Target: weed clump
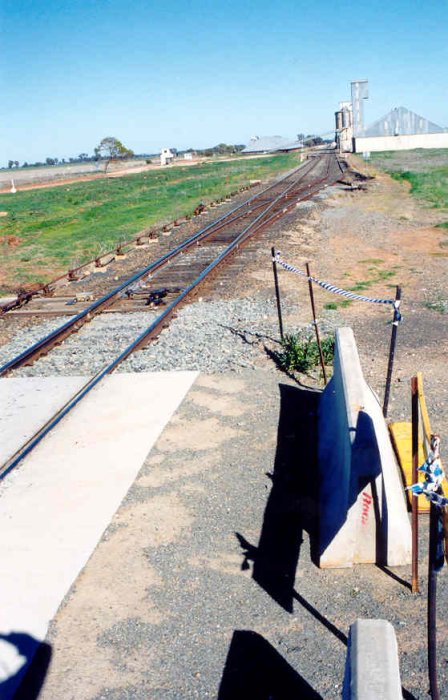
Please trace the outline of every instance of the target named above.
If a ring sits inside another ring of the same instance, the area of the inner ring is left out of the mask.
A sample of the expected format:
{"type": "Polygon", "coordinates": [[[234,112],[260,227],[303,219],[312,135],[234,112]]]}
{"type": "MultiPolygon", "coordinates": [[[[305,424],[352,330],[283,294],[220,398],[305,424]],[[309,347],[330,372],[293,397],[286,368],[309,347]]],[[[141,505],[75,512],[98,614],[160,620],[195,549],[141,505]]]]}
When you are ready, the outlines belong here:
{"type": "MultiPolygon", "coordinates": [[[[317,341],[309,337],[303,338],[298,334],[287,334],[281,343],[282,347],[281,351],[276,354],[276,358],[279,365],[282,369],[288,372],[293,372],[295,371],[305,373],[317,366],[320,362],[319,351],[317,341]]],[[[335,343],[333,335],[321,338],[321,346],[325,364],[331,364],[334,356],[334,347],[335,343]]]]}

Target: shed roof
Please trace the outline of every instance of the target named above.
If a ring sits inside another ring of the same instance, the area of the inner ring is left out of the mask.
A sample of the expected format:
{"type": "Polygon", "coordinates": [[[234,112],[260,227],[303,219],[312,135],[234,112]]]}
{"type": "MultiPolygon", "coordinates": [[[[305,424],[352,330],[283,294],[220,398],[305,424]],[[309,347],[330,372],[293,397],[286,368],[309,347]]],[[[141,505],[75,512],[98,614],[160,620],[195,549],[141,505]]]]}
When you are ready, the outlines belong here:
{"type": "Polygon", "coordinates": [[[408,135],[415,134],[437,133],[444,132],[443,128],[413,112],[404,107],[399,107],[393,109],[381,118],[376,121],[371,125],[365,128],[360,136],[370,137],[383,136],[408,135]]]}
{"type": "Polygon", "coordinates": [[[260,137],[256,136],[256,137],[251,138],[249,144],[243,149],[242,153],[262,153],[280,151],[292,150],[300,148],[304,145],[301,142],[297,140],[280,136],[266,136],[260,137]]]}

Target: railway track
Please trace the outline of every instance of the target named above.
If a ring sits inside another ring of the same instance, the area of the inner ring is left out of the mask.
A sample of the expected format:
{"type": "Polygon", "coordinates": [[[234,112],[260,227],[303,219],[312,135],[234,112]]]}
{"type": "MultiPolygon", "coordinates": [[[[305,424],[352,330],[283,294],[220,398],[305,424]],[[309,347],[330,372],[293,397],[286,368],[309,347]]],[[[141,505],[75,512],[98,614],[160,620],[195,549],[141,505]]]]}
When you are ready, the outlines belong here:
{"type": "MultiPolygon", "coordinates": [[[[195,292],[201,284],[254,234],[283,216],[295,206],[297,202],[308,198],[314,194],[325,184],[336,179],[340,172],[335,155],[326,154],[308,161],[304,165],[211,223],[129,278],[18,355],[0,366],[0,376],[6,376],[15,369],[31,364],[60,344],[96,316],[105,312],[143,312],[143,325],[147,314],[149,322],[139,335],[135,342],[128,342],[129,351],[123,356],[122,361],[157,335],[181,303],[195,292]]],[[[108,326],[113,329],[113,314],[108,314],[108,326]]],[[[60,313],[64,313],[63,305],[60,313]]]]}
{"type": "MultiPolygon", "coordinates": [[[[255,234],[284,216],[296,206],[298,202],[310,198],[326,185],[335,182],[340,176],[340,165],[334,155],[326,154],[308,161],[304,165],[203,228],[178,246],[144,268],[17,356],[0,366],[0,376],[6,376],[14,370],[37,361],[40,357],[49,353],[89,321],[89,334],[93,325],[98,324],[98,344],[101,345],[105,328],[114,335],[114,313],[105,313],[114,310],[121,312],[132,311],[142,325],[137,332],[134,324],[129,336],[114,339],[114,359],[109,359],[71,400],[0,468],[0,479],[13,469],[54,426],[106,376],[111,373],[130,355],[156,337],[179,307],[183,303],[198,291],[199,287],[255,234]]],[[[66,342],[82,342],[82,332],[66,342]]]]}

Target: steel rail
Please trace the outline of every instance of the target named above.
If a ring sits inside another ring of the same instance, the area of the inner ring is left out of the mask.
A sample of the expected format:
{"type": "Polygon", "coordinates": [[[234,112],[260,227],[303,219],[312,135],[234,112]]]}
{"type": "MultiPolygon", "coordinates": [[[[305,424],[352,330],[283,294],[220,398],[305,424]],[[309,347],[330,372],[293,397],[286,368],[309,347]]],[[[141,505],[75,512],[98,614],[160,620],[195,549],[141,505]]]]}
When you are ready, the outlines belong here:
{"type": "MultiPolygon", "coordinates": [[[[326,174],[321,178],[308,186],[308,193],[305,197],[301,198],[301,201],[308,199],[314,195],[320,189],[320,185],[328,179],[329,175],[329,169],[330,163],[328,163],[326,174]]],[[[264,222],[263,226],[273,223],[296,206],[297,202],[293,202],[285,207],[280,211],[275,213],[269,218],[264,222]]]]}
{"type": "MultiPolygon", "coordinates": [[[[279,195],[240,233],[230,245],[225,248],[211,263],[209,263],[196,279],[186,287],[152,323],[140,334],[136,340],[132,343],[112,362],[110,371],[112,371],[133,352],[144,344],[167,319],[180,304],[204,279],[248,238],[261,228],[260,222],[264,219],[266,214],[280,201],[287,196],[288,192],[298,183],[292,183],[284,192],[279,195]]],[[[261,224],[266,225],[265,220],[261,224]]]]}
{"type": "MultiPolygon", "coordinates": [[[[124,290],[146,275],[155,271],[200,241],[216,232],[224,226],[234,222],[244,215],[240,214],[232,218],[233,214],[239,212],[264,195],[298,173],[303,177],[309,174],[319,162],[317,158],[304,173],[304,166],[300,166],[263,190],[220,217],[144,268],[133,275],[120,285],[112,290],[75,316],[0,367],[0,377],[25,364],[30,363],[49,351],[52,346],[61,342],[72,333],[79,330],[83,325],[104,309],[112,305],[124,290]]],[[[254,208],[264,206],[264,202],[254,208]]],[[[293,184],[297,184],[296,180],[293,184]]]]}
{"type": "MultiPolygon", "coordinates": [[[[0,468],[0,481],[25,458],[45,436],[106,376],[111,373],[130,355],[137,349],[146,343],[151,336],[167,319],[190,293],[201,284],[208,275],[252,235],[269,223],[274,217],[265,217],[281,200],[286,198],[291,190],[296,186],[298,182],[294,182],[265,207],[265,211],[258,215],[254,221],[247,225],[229,246],[210,263],[206,267],[195,279],[191,284],[186,287],[167,308],[164,312],[157,317],[148,327],[110,363],[106,365],[98,372],[48,421],[18,450],[0,468]]],[[[326,171],[328,176],[329,164],[326,171]]],[[[320,181],[326,180],[324,176],[320,181]]],[[[312,195],[308,193],[307,198],[312,195]]]]}
{"type": "Polygon", "coordinates": [[[53,416],[10,457],[0,467],[0,480],[6,476],[19,462],[31,452],[34,448],[62,419],[98,382],[96,381],[98,377],[102,378],[103,368],[86,382],[53,416]]]}
{"type": "MultiPolygon", "coordinates": [[[[71,269],[46,283],[42,283],[37,290],[30,292],[24,294],[22,298],[18,298],[12,302],[0,306],[0,316],[13,310],[21,307],[24,303],[28,303],[33,297],[38,295],[42,292],[48,295],[54,285],[64,279],[72,280],[71,275],[76,273],[86,268],[95,263],[96,267],[98,261],[103,258],[111,257],[107,264],[114,260],[118,251],[133,245],[137,246],[141,245],[140,241],[158,230],[154,229],[151,233],[139,233],[132,239],[123,242],[117,245],[114,249],[107,251],[92,259],[76,267],[71,269]]],[[[305,167],[308,163],[301,165],[286,174],[285,178],[289,177],[301,167],[305,167]]],[[[232,196],[251,188],[249,186],[233,192],[225,196],[232,196]]],[[[253,197],[257,197],[277,184],[274,183],[253,197]]],[[[177,225],[175,220],[172,225],[177,225]]],[[[189,219],[188,215],[184,221],[189,219]]]]}
{"type": "MultiPolygon", "coordinates": [[[[54,290],[55,285],[62,280],[67,279],[70,281],[76,280],[76,274],[93,264],[97,267],[103,267],[109,264],[115,260],[118,253],[120,253],[126,248],[133,246],[138,247],[142,245],[141,241],[145,238],[149,238],[159,230],[163,230],[171,224],[166,224],[163,226],[156,227],[150,231],[137,234],[134,238],[128,240],[117,244],[115,248],[100,254],[95,258],[89,260],[74,268],[69,269],[64,273],[46,283],[41,283],[36,290],[25,292],[21,295],[18,294],[15,300],[6,304],[0,305],[0,316],[21,307],[43,292],[44,296],[50,295],[54,290]],[[100,261],[109,257],[109,260],[102,265],[100,261]]],[[[243,191],[250,189],[249,185],[226,195],[231,197],[238,194],[243,191]]],[[[186,223],[191,217],[186,215],[184,218],[186,223]]],[[[171,222],[174,228],[177,224],[177,220],[171,222]]]]}

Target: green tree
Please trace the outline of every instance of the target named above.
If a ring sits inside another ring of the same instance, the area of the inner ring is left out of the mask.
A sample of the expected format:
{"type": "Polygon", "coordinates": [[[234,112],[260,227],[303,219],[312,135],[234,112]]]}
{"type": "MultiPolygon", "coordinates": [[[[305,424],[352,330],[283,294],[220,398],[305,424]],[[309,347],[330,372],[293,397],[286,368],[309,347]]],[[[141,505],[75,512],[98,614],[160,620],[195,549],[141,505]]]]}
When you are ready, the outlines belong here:
{"type": "Polygon", "coordinates": [[[97,159],[101,159],[105,161],[105,175],[111,162],[114,161],[126,158],[130,158],[134,156],[134,152],[123,145],[121,141],[114,137],[105,137],[94,150],[94,153],[97,159]]]}

